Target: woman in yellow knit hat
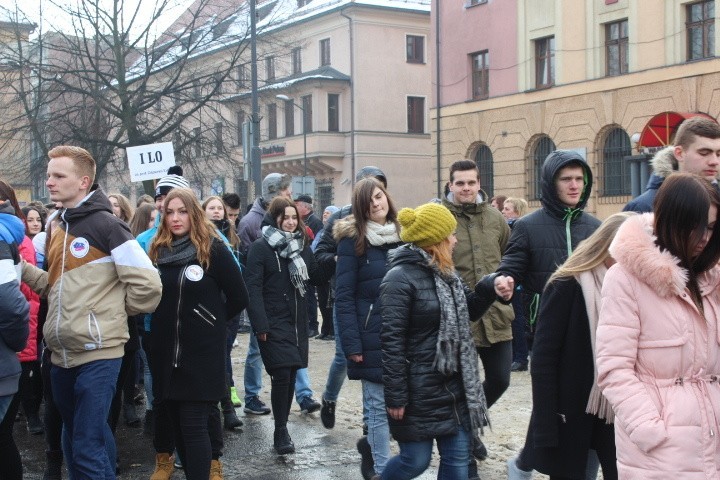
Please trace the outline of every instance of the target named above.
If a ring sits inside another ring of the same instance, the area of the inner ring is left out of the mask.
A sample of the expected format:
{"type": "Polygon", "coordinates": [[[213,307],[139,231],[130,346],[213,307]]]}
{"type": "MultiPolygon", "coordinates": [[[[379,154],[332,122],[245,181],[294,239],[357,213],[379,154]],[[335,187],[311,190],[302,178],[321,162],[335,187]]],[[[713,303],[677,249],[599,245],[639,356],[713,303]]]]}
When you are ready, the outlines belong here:
{"type": "Polygon", "coordinates": [[[479,318],[489,306],[486,298],[495,299],[493,291],[479,295],[467,288],[456,274],[451,254],[457,242],[455,236],[456,220],[447,208],[430,202],[415,209],[404,208],[397,214],[401,228],[400,238],[407,244],[390,252],[388,259],[390,268],[381,285],[383,380],[391,433],[400,445],[400,454],[390,459],[379,478],[398,480],[415,478],[425,471],[430,462],[434,440],[441,455],[438,479],[466,479],[473,432],[480,431],[487,420],[487,408],[478,367],[476,352],[469,326],[470,319],[479,318]]]}

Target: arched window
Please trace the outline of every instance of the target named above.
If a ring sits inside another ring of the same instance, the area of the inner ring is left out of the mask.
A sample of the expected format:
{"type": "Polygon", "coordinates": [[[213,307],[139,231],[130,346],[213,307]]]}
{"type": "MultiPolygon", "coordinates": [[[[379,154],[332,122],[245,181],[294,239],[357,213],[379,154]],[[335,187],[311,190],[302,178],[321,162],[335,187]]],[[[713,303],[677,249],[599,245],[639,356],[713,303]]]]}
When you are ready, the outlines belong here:
{"type": "Polygon", "coordinates": [[[481,145],[478,149],[475,155],[475,162],[479,171],[480,183],[481,189],[490,197],[494,196],[494,181],[493,158],[492,152],[487,145],[481,145]]]}
{"type": "Polygon", "coordinates": [[[530,165],[530,172],[528,198],[531,200],[539,200],[541,195],[541,187],[542,165],[549,154],[556,150],[556,146],[550,137],[546,135],[542,135],[535,140],[535,144],[530,151],[529,161],[530,165]]]}
{"type": "Polygon", "coordinates": [[[623,161],[624,157],[631,155],[631,145],[629,136],[623,129],[618,127],[609,131],[605,139],[602,152],[603,170],[603,196],[610,196],[631,195],[630,169],[630,164],[623,161]]]}

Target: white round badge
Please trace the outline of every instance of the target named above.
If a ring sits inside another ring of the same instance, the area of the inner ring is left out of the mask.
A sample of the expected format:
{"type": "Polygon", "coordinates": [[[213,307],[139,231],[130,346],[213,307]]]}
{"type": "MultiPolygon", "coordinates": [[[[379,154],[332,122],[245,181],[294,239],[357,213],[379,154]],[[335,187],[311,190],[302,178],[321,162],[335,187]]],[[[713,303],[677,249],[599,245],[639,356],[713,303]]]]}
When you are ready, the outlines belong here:
{"type": "Polygon", "coordinates": [[[82,258],[86,256],[89,252],[90,248],[88,240],[82,237],[78,237],[70,243],[70,251],[73,256],[77,258],[82,258]]]}
{"type": "Polygon", "coordinates": [[[185,274],[186,278],[191,281],[198,281],[202,279],[204,275],[204,272],[201,266],[197,265],[191,265],[186,268],[185,274]]]}

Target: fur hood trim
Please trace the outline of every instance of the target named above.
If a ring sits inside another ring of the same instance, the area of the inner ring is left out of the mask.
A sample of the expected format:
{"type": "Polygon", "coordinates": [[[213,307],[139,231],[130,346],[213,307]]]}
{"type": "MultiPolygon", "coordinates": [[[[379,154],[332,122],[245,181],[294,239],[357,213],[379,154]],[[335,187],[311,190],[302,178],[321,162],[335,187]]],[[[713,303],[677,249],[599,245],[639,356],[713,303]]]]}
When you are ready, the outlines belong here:
{"type": "Polygon", "coordinates": [[[621,226],[611,244],[609,250],[612,257],[635,277],[649,286],[662,297],[668,297],[681,294],[685,289],[688,278],[687,271],[679,265],[680,260],[667,251],[661,251],[655,242],[657,237],[653,234],[653,214],[647,213],[628,218],[621,226]]]}
{"type": "Polygon", "coordinates": [[[656,152],[650,162],[653,169],[653,174],[659,177],[665,178],[678,171],[678,163],[674,156],[674,146],[668,146],[656,152]]]}
{"type": "Polygon", "coordinates": [[[358,233],[355,220],[353,215],[349,215],[343,218],[336,221],[333,227],[333,236],[337,242],[344,238],[352,238],[356,237],[358,233]]]}

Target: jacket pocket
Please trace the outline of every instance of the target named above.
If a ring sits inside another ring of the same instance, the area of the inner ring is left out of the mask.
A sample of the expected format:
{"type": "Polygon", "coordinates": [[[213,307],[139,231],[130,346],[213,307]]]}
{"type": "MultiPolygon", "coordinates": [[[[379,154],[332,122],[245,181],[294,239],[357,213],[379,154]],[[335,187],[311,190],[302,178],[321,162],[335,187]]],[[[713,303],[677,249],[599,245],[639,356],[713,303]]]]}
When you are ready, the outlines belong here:
{"type": "Polygon", "coordinates": [[[93,310],[90,310],[88,314],[88,322],[87,326],[88,332],[88,337],[92,342],[86,342],[84,346],[85,350],[92,350],[99,349],[103,347],[103,335],[101,327],[99,322],[93,310]]]}
{"type": "Polygon", "coordinates": [[[193,311],[198,318],[210,326],[215,326],[216,318],[209,310],[199,303],[198,302],[197,307],[193,308],[193,311]]]}
{"type": "Polygon", "coordinates": [[[689,332],[683,330],[682,334],[668,338],[663,339],[647,338],[640,338],[638,341],[638,348],[643,349],[671,347],[676,347],[684,345],[689,341],[689,332]]]}

